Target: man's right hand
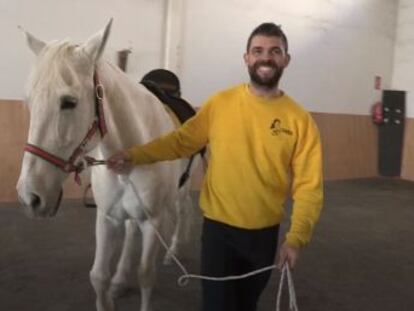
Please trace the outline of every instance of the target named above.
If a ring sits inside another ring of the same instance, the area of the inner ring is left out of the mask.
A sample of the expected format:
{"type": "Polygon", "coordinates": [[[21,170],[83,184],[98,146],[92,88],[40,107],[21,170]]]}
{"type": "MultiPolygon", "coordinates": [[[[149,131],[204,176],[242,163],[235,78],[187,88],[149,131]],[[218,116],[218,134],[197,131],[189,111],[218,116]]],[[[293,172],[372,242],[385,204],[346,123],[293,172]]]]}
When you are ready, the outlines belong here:
{"type": "Polygon", "coordinates": [[[133,164],[132,163],[132,159],[125,149],[114,154],[107,159],[107,168],[113,171],[118,174],[124,174],[128,173],[131,169],[133,164]]]}
{"type": "Polygon", "coordinates": [[[280,250],[279,255],[277,266],[278,269],[281,270],[286,262],[288,263],[290,269],[294,269],[297,260],[299,256],[300,250],[299,248],[291,246],[284,242],[280,250]]]}

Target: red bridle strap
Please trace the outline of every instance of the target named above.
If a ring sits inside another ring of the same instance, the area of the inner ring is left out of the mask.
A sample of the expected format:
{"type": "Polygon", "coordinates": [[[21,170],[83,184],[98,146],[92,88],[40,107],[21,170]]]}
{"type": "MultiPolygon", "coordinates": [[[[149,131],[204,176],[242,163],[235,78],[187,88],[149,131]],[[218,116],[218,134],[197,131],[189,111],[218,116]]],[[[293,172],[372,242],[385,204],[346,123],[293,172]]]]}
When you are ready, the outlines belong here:
{"type": "Polygon", "coordinates": [[[104,137],[107,132],[107,129],[104,114],[103,108],[104,90],[103,86],[100,82],[99,77],[97,71],[95,71],[93,77],[94,81],[95,93],[95,100],[96,114],[98,122],[99,132],[100,130],[101,137],[104,137]]]}
{"type": "Polygon", "coordinates": [[[24,151],[33,154],[54,165],[59,168],[65,172],[69,173],[75,171],[76,171],[76,167],[72,164],[67,161],[48,152],[34,145],[27,143],[26,144],[24,148],[24,151]]]}
{"type": "MultiPolygon", "coordinates": [[[[98,123],[99,122],[95,121],[78,147],[74,151],[67,161],[46,151],[43,149],[34,145],[27,143],[25,146],[24,151],[28,152],[37,156],[61,169],[63,171],[67,173],[75,172],[75,181],[80,185],[81,183],[79,174],[85,169],[85,164],[81,161],[77,163],[78,158],[84,154],[86,145],[92,138],[95,134],[98,129],[98,123]]],[[[93,163],[94,159],[90,157],[86,160],[86,165],[94,165],[93,163]]]]}
{"type": "Polygon", "coordinates": [[[95,71],[93,79],[94,78],[96,118],[86,135],[77,148],[73,152],[67,161],[46,151],[41,148],[27,142],[23,150],[37,156],[61,169],[63,171],[67,173],[75,172],[75,181],[80,185],[80,179],[79,174],[84,170],[86,166],[105,164],[105,161],[98,161],[91,157],[84,157],[85,161],[78,161],[78,159],[84,155],[86,146],[98,130],[102,138],[107,132],[103,109],[103,102],[104,92],[103,87],[99,80],[97,72],[95,71]]]}

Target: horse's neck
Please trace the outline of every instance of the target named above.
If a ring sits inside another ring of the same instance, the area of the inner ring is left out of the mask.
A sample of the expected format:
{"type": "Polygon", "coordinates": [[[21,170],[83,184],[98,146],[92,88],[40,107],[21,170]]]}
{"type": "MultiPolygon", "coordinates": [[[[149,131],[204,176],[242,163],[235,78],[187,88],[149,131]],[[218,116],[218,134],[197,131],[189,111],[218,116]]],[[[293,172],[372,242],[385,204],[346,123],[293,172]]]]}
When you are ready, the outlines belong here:
{"type": "Polygon", "coordinates": [[[172,123],[163,106],[156,97],[149,93],[146,88],[131,79],[114,65],[102,62],[98,69],[99,76],[105,90],[104,109],[104,114],[108,130],[107,134],[100,145],[102,152],[107,155],[117,150],[127,148],[135,144],[140,144],[145,143],[171,130],[172,130],[172,123]]]}

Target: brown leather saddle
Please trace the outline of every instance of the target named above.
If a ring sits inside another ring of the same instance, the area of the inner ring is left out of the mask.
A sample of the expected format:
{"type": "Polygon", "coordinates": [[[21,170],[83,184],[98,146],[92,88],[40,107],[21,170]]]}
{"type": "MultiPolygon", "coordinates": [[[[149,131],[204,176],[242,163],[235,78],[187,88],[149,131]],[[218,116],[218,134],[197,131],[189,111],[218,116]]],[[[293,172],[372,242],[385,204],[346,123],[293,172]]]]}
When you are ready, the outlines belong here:
{"type": "MultiPolygon", "coordinates": [[[[178,119],[182,124],[190,118],[196,114],[195,109],[186,101],[180,97],[175,96],[167,93],[157,84],[149,80],[144,80],[140,82],[161,101],[165,105],[172,110],[178,119]]],[[[183,186],[189,177],[190,172],[194,157],[199,153],[203,158],[206,151],[206,146],[198,152],[190,157],[189,162],[184,172],[180,178],[178,186],[181,187],[183,186]]]]}

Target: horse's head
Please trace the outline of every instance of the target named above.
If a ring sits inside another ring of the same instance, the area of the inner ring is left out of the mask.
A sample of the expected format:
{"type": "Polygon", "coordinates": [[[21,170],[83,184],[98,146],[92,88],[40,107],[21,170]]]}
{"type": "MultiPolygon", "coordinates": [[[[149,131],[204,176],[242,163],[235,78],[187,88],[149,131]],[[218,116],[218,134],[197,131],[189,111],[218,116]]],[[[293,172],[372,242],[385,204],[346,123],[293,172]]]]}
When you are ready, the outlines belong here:
{"type": "Polygon", "coordinates": [[[25,31],[28,45],[37,57],[27,88],[26,101],[30,111],[30,124],[28,136],[28,143],[25,148],[21,171],[17,186],[18,196],[21,203],[28,215],[45,217],[55,215],[59,206],[62,190],[62,184],[70,172],[78,170],[84,147],[91,148],[88,140],[84,141],[86,136],[94,136],[94,132],[90,133],[89,128],[97,126],[96,87],[93,79],[97,62],[101,56],[107,40],[111,24],[111,20],[104,29],[81,45],[72,44],[66,41],[45,43],[25,31]],[[88,145],[79,147],[83,144],[88,145]]]}

